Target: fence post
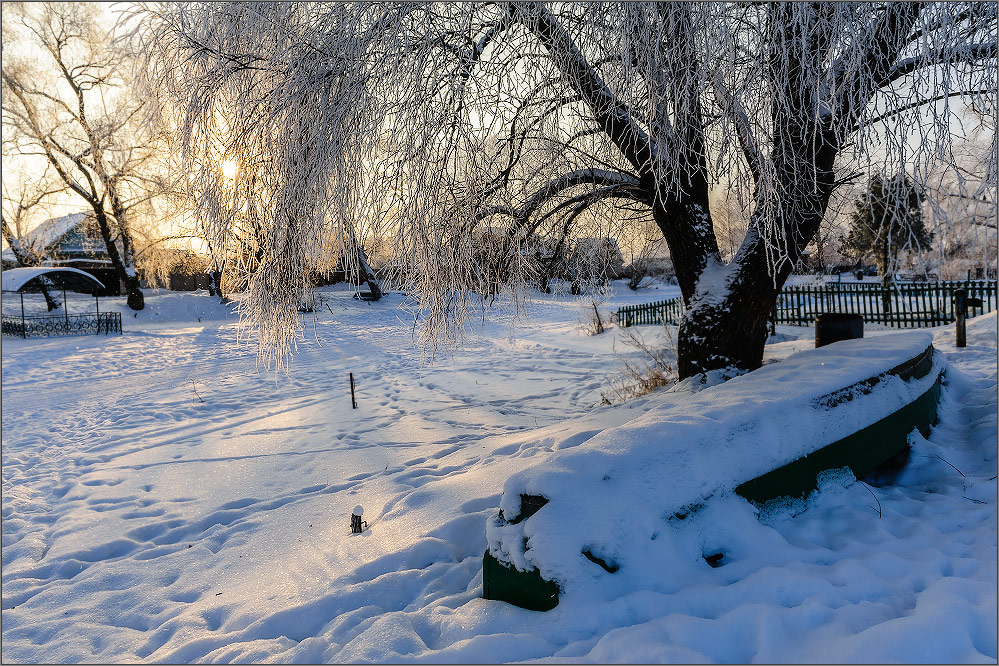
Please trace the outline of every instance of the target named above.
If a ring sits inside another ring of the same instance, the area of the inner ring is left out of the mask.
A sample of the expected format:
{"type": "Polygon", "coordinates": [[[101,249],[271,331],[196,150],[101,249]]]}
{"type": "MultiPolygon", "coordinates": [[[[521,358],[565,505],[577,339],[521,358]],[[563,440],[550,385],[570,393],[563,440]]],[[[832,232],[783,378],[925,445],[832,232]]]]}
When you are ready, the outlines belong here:
{"type": "Polygon", "coordinates": [[[21,326],[22,338],[26,338],[26,326],[24,308],[24,293],[20,291],[21,317],[21,326]]]}
{"type": "Polygon", "coordinates": [[[965,305],[966,291],[963,289],[959,289],[954,292],[954,304],[956,319],[956,347],[961,348],[966,347],[966,309],[965,305]]]}

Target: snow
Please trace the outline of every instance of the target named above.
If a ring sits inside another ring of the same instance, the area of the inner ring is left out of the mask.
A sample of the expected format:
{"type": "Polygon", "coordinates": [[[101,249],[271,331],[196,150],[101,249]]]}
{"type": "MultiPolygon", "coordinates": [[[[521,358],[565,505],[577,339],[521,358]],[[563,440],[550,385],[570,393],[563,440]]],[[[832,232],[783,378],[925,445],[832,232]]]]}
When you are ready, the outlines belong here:
{"type": "MultiPolygon", "coordinates": [[[[929,330],[947,362],[938,423],[926,439],[914,435],[912,460],[894,483],[875,487],[832,473],[807,500],[758,513],[739,497],[723,493],[659,538],[665,558],[645,580],[628,572],[652,563],[630,561],[614,575],[588,564],[589,581],[567,592],[556,609],[542,614],[482,598],[481,564],[488,522],[495,518],[506,482],[558,452],[568,455],[623,436],[621,427],[735,384],[741,377],[706,391],[695,381],[622,404],[600,404],[623,358],[639,358],[621,344],[617,329],[592,337],[582,334],[589,300],[534,296],[529,321],[487,323],[450,356],[424,365],[397,292],[371,304],[332,289],[305,325],[288,375],[258,369],[253,346],[238,339],[235,313],[204,293],[152,291],[135,317],[120,298],[102,299],[101,308],[123,312],[124,335],[2,341],[3,454],[2,655],[3,662],[505,662],[509,661],[680,662],[994,662],[996,658],[996,313],[968,321],[968,348],[955,349],[953,325],[929,330]],[[351,535],[349,515],[360,504],[369,527],[351,535]],[[724,552],[722,567],[712,569],[700,557],[704,547],[724,552]],[[348,371],[356,377],[358,409],[351,409],[348,371]]],[[[812,344],[813,329],[780,326],[763,371],[774,372],[812,344]]],[[[676,287],[631,292],[619,280],[599,305],[604,309],[672,297],[676,287]]],[[[866,338],[904,347],[921,335],[867,329],[866,338]]],[[[634,494],[622,500],[623,522],[639,520],[640,498],[634,494]]],[[[860,361],[840,368],[863,375],[860,361]]],[[[573,519],[583,531],[587,515],[573,519]]],[[[662,328],[641,327],[647,337],[662,328]]]]}
{"type": "MultiPolygon", "coordinates": [[[[694,304],[706,304],[710,306],[720,306],[727,298],[734,273],[733,268],[711,257],[710,256],[698,280],[692,300],[694,304]]],[[[693,310],[691,307],[688,311],[693,310]]]]}

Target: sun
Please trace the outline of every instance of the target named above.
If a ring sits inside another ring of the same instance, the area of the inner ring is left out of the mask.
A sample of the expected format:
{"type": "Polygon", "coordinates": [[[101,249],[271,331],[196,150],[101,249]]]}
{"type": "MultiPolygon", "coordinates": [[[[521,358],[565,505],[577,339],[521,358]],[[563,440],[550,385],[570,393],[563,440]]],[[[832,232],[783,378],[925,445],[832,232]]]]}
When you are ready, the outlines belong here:
{"type": "Polygon", "coordinates": [[[228,180],[234,180],[236,176],[238,168],[238,163],[234,160],[224,160],[221,165],[222,175],[228,180]]]}

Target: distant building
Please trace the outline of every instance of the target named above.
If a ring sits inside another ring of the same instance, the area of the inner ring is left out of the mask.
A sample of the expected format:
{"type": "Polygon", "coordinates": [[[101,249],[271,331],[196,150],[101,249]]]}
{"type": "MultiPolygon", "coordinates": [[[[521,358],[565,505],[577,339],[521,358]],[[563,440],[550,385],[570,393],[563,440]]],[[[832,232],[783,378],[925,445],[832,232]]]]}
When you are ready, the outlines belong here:
{"type": "MultiPolygon", "coordinates": [[[[46,220],[20,238],[23,245],[43,257],[42,265],[74,267],[89,273],[106,285],[107,291],[103,295],[120,295],[121,288],[93,213],[81,212],[46,220]]],[[[3,253],[3,265],[19,265],[9,247],[3,253]]]]}
{"type": "Polygon", "coordinates": [[[81,212],[47,220],[30,231],[21,239],[23,244],[44,256],[46,260],[54,262],[64,262],[77,260],[90,261],[109,261],[107,250],[93,214],[81,212]]]}

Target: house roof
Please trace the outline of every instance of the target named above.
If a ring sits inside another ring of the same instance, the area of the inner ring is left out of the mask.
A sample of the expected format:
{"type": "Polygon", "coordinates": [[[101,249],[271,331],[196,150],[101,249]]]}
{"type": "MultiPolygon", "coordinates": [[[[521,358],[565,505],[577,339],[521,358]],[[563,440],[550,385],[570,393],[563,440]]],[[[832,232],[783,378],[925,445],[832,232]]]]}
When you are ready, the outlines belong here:
{"type": "Polygon", "coordinates": [[[23,241],[26,245],[33,246],[40,249],[45,249],[57,242],[60,238],[83,222],[90,215],[84,211],[56,218],[52,218],[43,222],[33,229],[25,234],[23,241]]]}
{"type": "Polygon", "coordinates": [[[64,285],[69,288],[80,287],[92,290],[95,286],[104,289],[104,285],[98,280],[89,274],[81,270],[67,267],[60,268],[46,267],[25,267],[6,270],[0,273],[0,282],[3,292],[25,292],[38,291],[41,283],[37,278],[44,276],[60,286],[64,285]]]}

